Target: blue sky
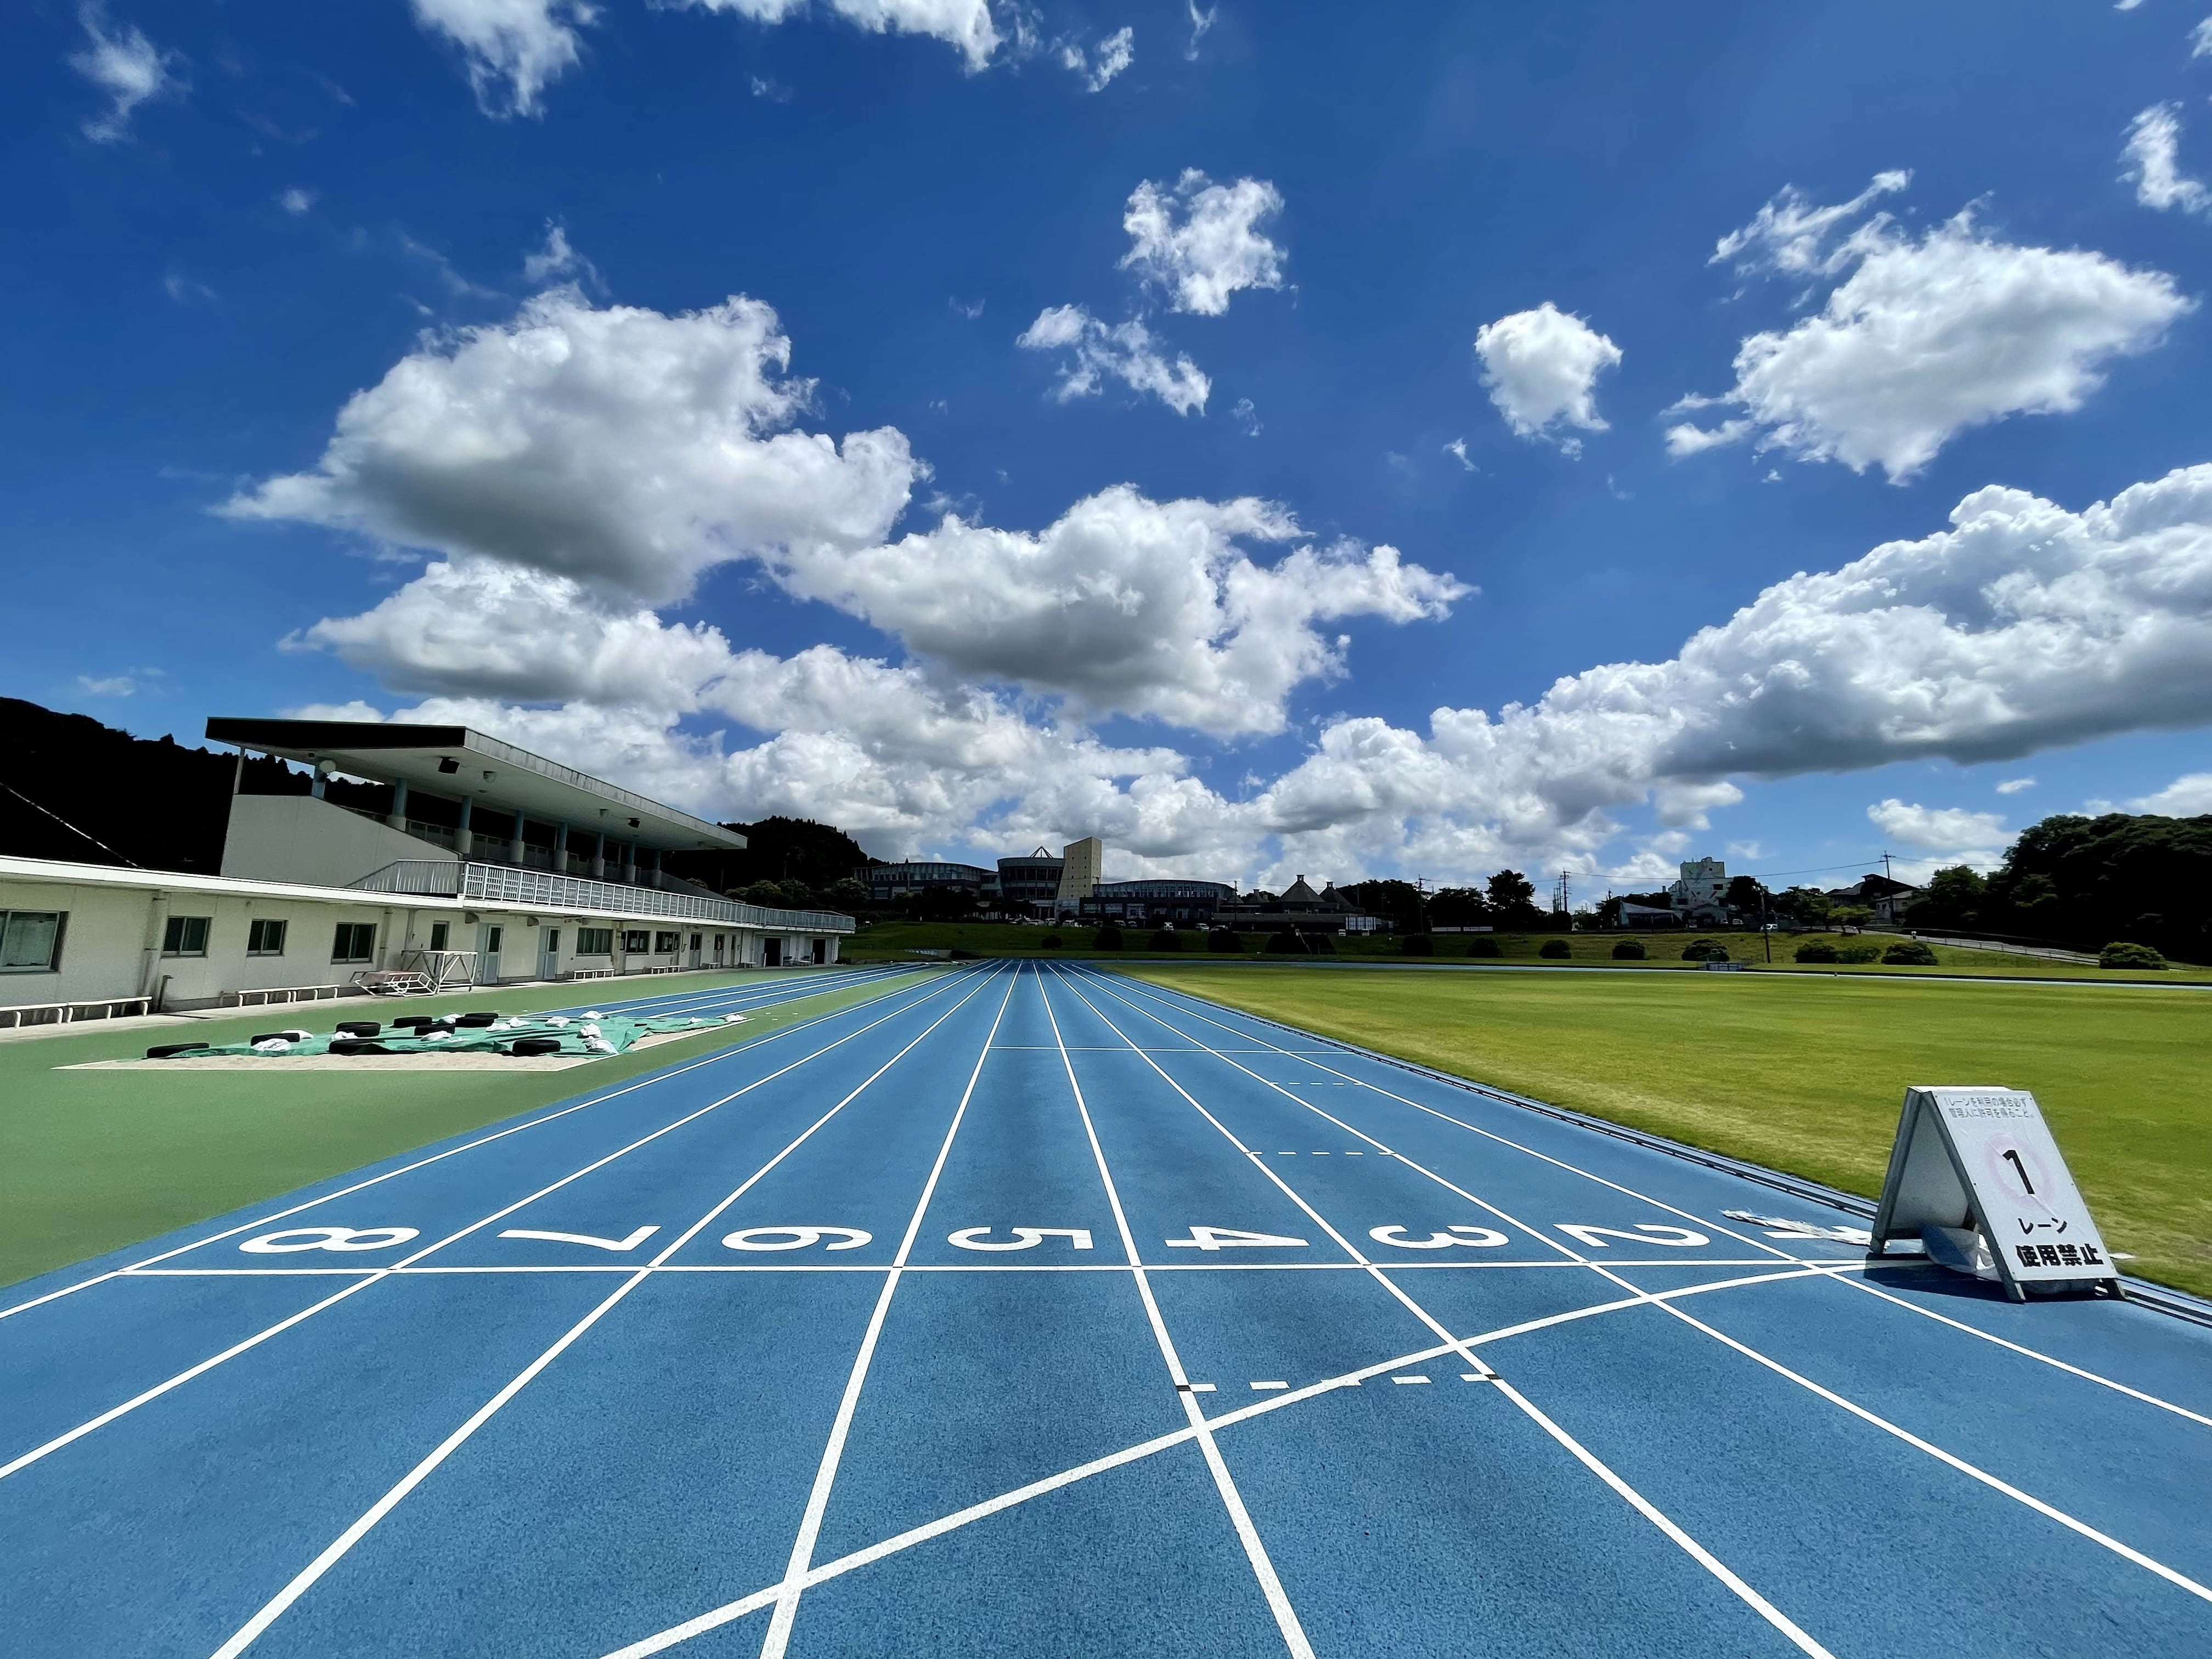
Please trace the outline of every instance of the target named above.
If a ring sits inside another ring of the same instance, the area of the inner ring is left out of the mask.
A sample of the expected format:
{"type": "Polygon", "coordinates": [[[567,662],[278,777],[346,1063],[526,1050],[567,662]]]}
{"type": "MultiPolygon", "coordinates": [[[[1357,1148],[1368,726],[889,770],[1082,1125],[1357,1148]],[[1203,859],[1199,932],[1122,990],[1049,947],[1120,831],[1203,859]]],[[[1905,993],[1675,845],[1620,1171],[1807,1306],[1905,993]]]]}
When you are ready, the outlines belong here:
{"type": "Polygon", "coordinates": [[[2212,43],[2201,6],[2053,4],[1339,9],[784,0],[115,4],[20,9],[4,65],[10,387],[0,407],[11,639],[0,690],[188,738],[204,715],[321,708],[463,719],[726,817],[799,811],[848,826],[876,854],[1000,852],[1100,832],[1120,872],[1478,878],[1506,863],[1628,888],[1698,853],[1761,872],[1993,857],[2026,823],[2098,801],[2212,811],[2212,403],[2203,395],[2212,228],[2212,43]]]}

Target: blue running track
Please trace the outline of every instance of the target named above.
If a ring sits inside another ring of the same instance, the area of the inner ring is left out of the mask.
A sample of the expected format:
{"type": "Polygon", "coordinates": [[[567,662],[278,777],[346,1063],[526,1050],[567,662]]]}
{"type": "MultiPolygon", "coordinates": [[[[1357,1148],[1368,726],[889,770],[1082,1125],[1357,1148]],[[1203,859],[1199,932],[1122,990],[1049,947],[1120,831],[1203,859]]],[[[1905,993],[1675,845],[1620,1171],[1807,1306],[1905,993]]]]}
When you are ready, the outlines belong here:
{"type": "MultiPolygon", "coordinates": [[[[569,1102],[0,1295],[0,1653],[33,1656],[483,1656],[576,1659],[652,1654],[1133,1659],[1137,1656],[1780,1656],[2206,1659],[2212,1634],[2212,1332],[2116,1301],[2005,1303],[1972,1282],[1724,1214],[1739,1208],[1826,1227],[1855,1219],[1726,1173],[1105,971],[986,963],[882,977],[880,995],[569,1102]]],[[[820,977],[625,1006],[724,1005],[820,988],[820,977]]]]}

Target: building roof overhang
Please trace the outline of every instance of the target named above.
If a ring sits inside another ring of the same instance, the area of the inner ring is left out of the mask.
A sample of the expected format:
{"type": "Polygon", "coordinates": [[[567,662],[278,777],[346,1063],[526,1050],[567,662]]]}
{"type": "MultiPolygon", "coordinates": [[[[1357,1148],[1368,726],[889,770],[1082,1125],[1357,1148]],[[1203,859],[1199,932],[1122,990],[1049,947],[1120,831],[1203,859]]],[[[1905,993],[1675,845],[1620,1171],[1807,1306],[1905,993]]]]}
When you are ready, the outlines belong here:
{"type": "Polygon", "coordinates": [[[383,783],[401,783],[434,795],[468,798],[492,811],[522,811],[528,817],[662,851],[745,848],[744,836],[463,726],[217,717],[207,720],[207,738],[312,766],[326,762],[337,772],[383,783]]]}

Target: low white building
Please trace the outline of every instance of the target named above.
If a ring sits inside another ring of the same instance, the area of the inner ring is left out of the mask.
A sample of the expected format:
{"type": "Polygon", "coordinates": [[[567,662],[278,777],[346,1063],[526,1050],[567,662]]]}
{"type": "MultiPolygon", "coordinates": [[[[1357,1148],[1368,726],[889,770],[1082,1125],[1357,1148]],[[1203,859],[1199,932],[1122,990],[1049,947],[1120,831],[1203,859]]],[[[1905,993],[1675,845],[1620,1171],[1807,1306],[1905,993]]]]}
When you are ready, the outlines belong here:
{"type": "Polygon", "coordinates": [[[221,877],[0,856],[0,1018],[15,1011],[144,1000],[155,1011],[350,990],[362,973],[420,970],[450,982],[501,983],[678,969],[832,963],[854,922],[845,915],[744,905],[661,872],[660,854],[699,845],[743,847],[743,836],[465,728],[273,720],[213,720],[208,735],[317,768],[315,795],[234,796],[221,877]],[[395,807],[381,817],[337,805],[322,796],[321,779],[334,772],[391,786],[395,807]],[[488,837],[471,825],[489,817],[500,832],[488,837]]]}

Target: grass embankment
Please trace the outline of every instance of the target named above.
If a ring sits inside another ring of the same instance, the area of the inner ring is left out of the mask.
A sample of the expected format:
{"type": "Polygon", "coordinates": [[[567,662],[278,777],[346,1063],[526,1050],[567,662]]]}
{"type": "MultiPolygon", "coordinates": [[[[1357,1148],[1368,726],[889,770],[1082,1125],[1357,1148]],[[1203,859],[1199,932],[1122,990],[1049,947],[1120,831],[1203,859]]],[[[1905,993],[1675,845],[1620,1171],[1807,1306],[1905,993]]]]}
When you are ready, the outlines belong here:
{"type": "Polygon", "coordinates": [[[455,1134],[765,1034],[910,981],[877,981],[748,1012],[742,1027],[549,1073],[293,1073],[272,1060],[266,1073],[192,1071],[188,1062],[159,1071],[69,1071],[54,1069],[88,1060],[141,1058],[146,1048],[164,1042],[229,1042],[283,1026],[327,1030],[335,1021],[465,1008],[522,1012],[725,987],[762,988],[771,976],[708,973],[370,1002],[361,1000],[256,1009],[235,1017],[126,1030],[90,1025],[81,1034],[0,1041],[0,1285],[171,1231],[455,1134]]]}
{"type": "MultiPolygon", "coordinates": [[[[1905,936],[1884,933],[1774,935],[1771,963],[1765,961],[1767,941],[1756,933],[1721,933],[1432,935],[1433,957],[1407,957],[1398,935],[1346,936],[1334,941],[1336,959],[1362,963],[1409,962],[1417,964],[1483,963],[1535,966],[1602,966],[1679,972],[1700,969],[1702,963],[1682,960],[1681,951],[1692,939],[1710,939],[1725,945],[1733,959],[1767,970],[1802,974],[1961,975],[1978,977],[2074,978],[2156,982],[2212,980],[2212,969],[2178,963],[2165,972],[2127,973],[1979,950],[1935,945],[1936,968],[1863,963],[1799,964],[1793,958],[1799,945],[1820,943],[1843,947],[1887,947],[1905,936]],[[1626,937],[1633,937],[1649,953],[1642,961],[1614,959],[1611,951],[1626,937]],[[1501,952],[1496,958],[1471,958],[1468,946],[1476,937],[1493,939],[1501,952]],[[1570,953],[1565,959],[1546,958],[1540,949],[1553,940],[1564,940],[1570,953]]],[[[1183,948],[1172,955],[1151,949],[1149,928],[1124,928],[1122,951],[1094,951],[1095,926],[1046,927],[1010,924],[878,921],[865,927],[840,952],[847,961],[891,961],[915,950],[960,950],[980,957],[1093,960],[1232,960],[1206,952],[1206,936],[1194,933],[1179,935],[1183,948]],[[1042,941],[1055,933],[1061,946],[1046,950],[1042,941]]],[[[1242,934],[1242,960],[1259,962],[1265,935],[1242,934]]]]}
{"type": "Polygon", "coordinates": [[[1364,975],[1292,966],[1215,969],[1146,964],[1133,975],[1430,1065],[1437,1068],[1865,1194],[1878,1196],[1905,1088],[1911,1084],[1983,1082],[2034,1091],[2112,1248],[2135,1255],[2130,1272],[2212,1295],[2212,1005],[2201,995],[2131,989],[1711,975],[1364,975]]]}

